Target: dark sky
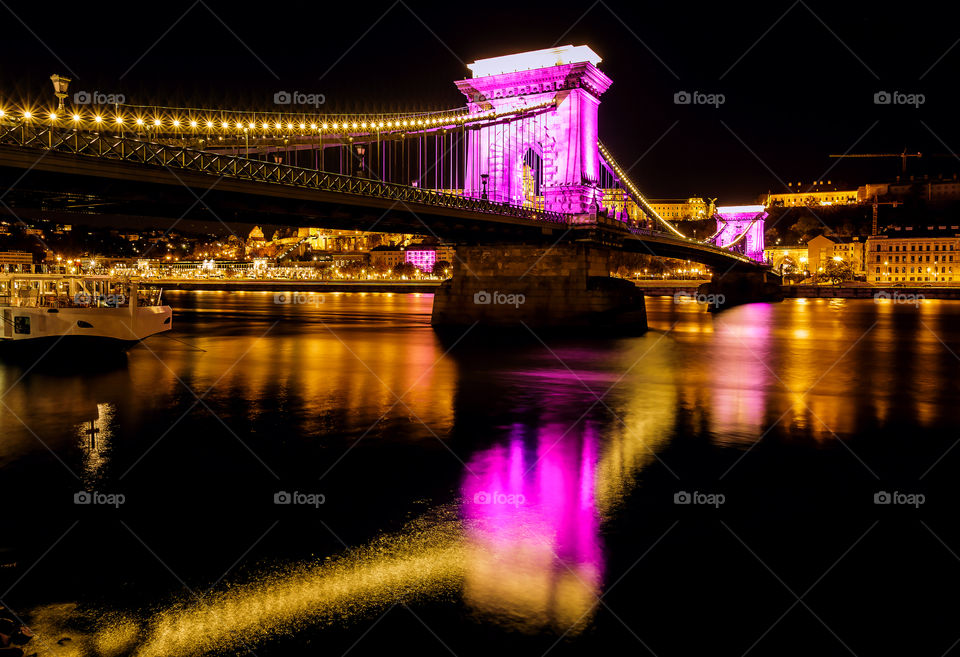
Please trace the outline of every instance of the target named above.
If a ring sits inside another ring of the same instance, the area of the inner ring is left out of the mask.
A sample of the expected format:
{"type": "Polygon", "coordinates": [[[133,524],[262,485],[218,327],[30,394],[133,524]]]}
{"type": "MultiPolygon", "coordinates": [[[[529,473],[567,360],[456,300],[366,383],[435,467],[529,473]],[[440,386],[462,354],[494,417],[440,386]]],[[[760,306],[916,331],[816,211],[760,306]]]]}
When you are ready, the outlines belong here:
{"type": "Polygon", "coordinates": [[[463,99],[451,82],[468,75],[464,64],[480,58],[571,43],[589,45],[605,59],[599,67],[615,81],[602,100],[599,133],[624,165],[648,197],[717,196],[721,203],[751,202],[760,192],[783,189],[782,182],[828,179],[856,184],[899,174],[899,159],[831,161],[829,153],[922,151],[926,157],[909,165],[911,174],[960,173],[960,161],[948,154],[960,150],[960,114],[957,110],[960,26],[948,3],[766,2],[762,3],[610,2],[560,4],[540,2],[380,2],[375,0],[303,3],[191,1],[57,4],[7,1],[0,9],[0,103],[17,104],[22,97],[51,98],[50,73],[74,74],[72,89],[126,94],[129,103],[271,109],[274,92],[283,90],[325,94],[328,111],[394,111],[458,107],[463,99]],[[874,104],[875,92],[923,93],[921,107],[874,104]],[[724,94],[721,107],[674,104],[677,91],[724,94]]]}

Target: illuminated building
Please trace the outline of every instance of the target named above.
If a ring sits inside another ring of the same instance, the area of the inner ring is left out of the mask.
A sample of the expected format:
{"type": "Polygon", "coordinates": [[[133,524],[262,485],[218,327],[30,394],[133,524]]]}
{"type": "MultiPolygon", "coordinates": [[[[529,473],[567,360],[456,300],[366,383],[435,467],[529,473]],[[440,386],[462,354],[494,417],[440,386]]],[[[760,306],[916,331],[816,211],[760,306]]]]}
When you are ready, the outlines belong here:
{"type": "Polygon", "coordinates": [[[391,246],[382,246],[373,248],[370,252],[370,264],[375,267],[386,269],[392,269],[403,262],[412,264],[422,271],[430,273],[435,262],[443,261],[453,263],[455,256],[455,247],[441,244],[435,245],[414,244],[407,247],[391,246]]]}
{"type": "Polygon", "coordinates": [[[433,249],[406,249],[404,252],[405,262],[413,265],[422,271],[427,272],[432,272],[434,264],[437,260],[437,252],[433,249]]]}
{"type": "Polygon", "coordinates": [[[405,262],[403,248],[396,246],[379,246],[373,248],[369,253],[371,266],[388,270],[392,269],[401,263],[405,262]]]}
{"type": "Polygon", "coordinates": [[[784,193],[768,193],[764,205],[768,207],[792,207],[815,206],[848,205],[854,205],[858,203],[858,189],[843,190],[833,185],[831,181],[816,181],[804,187],[799,181],[794,189],[792,183],[787,183],[791,191],[784,193]]]}
{"type": "Polygon", "coordinates": [[[863,275],[865,271],[864,267],[865,243],[857,237],[844,237],[820,235],[808,241],[807,246],[808,270],[812,273],[822,270],[830,259],[841,259],[850,265],[854,275],[863,275]]]}
{"type": "Polygon", "coordinates": [[[808,270],[808,247],[804,245],[792,246],[778,246],[766,246],[764,250],[764,258],[771,266],[776,273],[781,274],[802,273],[808,270]]]}
{"type": "Polygon", "coordinates": [[[929,179],[926,175],[922,178],[909,177],[902,180],[898,176],[895,182],[867,184],[858,188],[858,198],[861,202],[868,203],[879,197],[893,198],[916,197],[922,198],[929,202],[960,200],[960,180],[955,173],[952,178],[943,178],[929,179]]]}
{"type": "Polygon", "coordinates": [[[927,227],[900,226],[888,227],[882,235],[872,236],[867,239],[866,257],[868,281],[875,283],[955,284],[960,282],[960,268],[955,273],[954,268],[960,266],[960,226],[954,225],[927,226],[927,227]]]}
{"type": "Polygon", "coordinates": [[[960,180],[956,174],[951,178],[939,178],[935,179],[910,177],[887,183],[869,183],[853,189],[841,189],[830,181],[816,181],[808,185],[786,183],[792,189],[785,193],[768,193],[764,202],[767,207],[796,207],[868,204],[879,198],[894,199],[909,197],[922,198],[929,202],[960,200],[960,180]]]}
{"type": "Polygon", "coordinates": [[[33,263],[33,256],[30,252],[20,251],[6,251],[0,253],[0,271],[17,272],[27,272],[31,270],[33,263]]]}
{"type": "Polygon", "coordinates": [[[713,216],[715,209],[713,201],[706,201],[699,197],[693,197],[686,199],[649,199],[650,206],[662,217],[670,221],[697,220],[707,219],[713,216]]]}

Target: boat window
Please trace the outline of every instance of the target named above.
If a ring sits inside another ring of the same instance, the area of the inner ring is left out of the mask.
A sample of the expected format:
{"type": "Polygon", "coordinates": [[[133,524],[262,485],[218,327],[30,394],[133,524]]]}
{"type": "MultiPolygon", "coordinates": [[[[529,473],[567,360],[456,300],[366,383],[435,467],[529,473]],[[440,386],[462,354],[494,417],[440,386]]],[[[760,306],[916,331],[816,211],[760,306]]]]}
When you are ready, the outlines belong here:
{"type": "Polygon", "coordinates": [[[17,334],[29,335],[31,333],[30,320],[30,316],[14,316],[14,332],[17,334]]]}
{"type": "Polygon", "coordinates": [[[78,320],[77,322],[77,326],[81,328],[93,328],[93,325],[88,322],[82,320],[78,320]]]}

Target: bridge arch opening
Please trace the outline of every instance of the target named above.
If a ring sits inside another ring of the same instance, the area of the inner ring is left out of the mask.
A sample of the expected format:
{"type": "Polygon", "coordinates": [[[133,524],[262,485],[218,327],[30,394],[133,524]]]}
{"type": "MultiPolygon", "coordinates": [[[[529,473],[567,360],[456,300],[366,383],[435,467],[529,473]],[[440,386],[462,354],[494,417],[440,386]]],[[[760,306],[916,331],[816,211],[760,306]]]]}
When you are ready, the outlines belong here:
{"type": "Polygon", "coordinates": [[[543,204],[542,198],[544,179],[543,159],[541,150],[533,147],[528,147],[518,163],[523,195],[523,206],[542,208],[543,204]]]}

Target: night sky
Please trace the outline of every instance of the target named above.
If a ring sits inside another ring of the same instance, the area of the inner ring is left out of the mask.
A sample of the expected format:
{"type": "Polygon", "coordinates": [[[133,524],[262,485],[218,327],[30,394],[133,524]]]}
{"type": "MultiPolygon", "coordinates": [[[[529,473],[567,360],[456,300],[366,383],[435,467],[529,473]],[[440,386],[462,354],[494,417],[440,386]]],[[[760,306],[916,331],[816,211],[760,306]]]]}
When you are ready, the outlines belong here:
{"type": "Polygon", "coordinates": [[[327,111],[401,111],[459,107],[464,100],[451,82],[469,75],[464,64],[475,59],[564,44],[589,44],[604,60],[599,67],[615,81],[602,100],[599,133],[618,158],[643,190],[650,197],[711,196],[723,203],[752,202],[762,192],[783,190],[783,183],[823,178],[852,185],[892,178],[899,173],[899,159],[842,161],[828,159],[829,153],[922,151],[926,157],[909,165],[908,175],[960,173],[960,123],[957,110],[960,25],[945,3],[892,4],[823,2],[711,3],[703,6],[680,2],[647,3],[429,2],[244,3],[187,1],[156,3],[0,3],[0,103],[15,106],[25,97],[53,99],[49,75],[55,72],[75,77],[70,89],[126,94],[128,103],[271,109],[274,92],[282,90],[325,94],[327,111]],[[678,91],[724,94],[721,107],[674,104],[678,91]],[[874,104],[878,91],[924,94],[921,107],[874,104]]]}

